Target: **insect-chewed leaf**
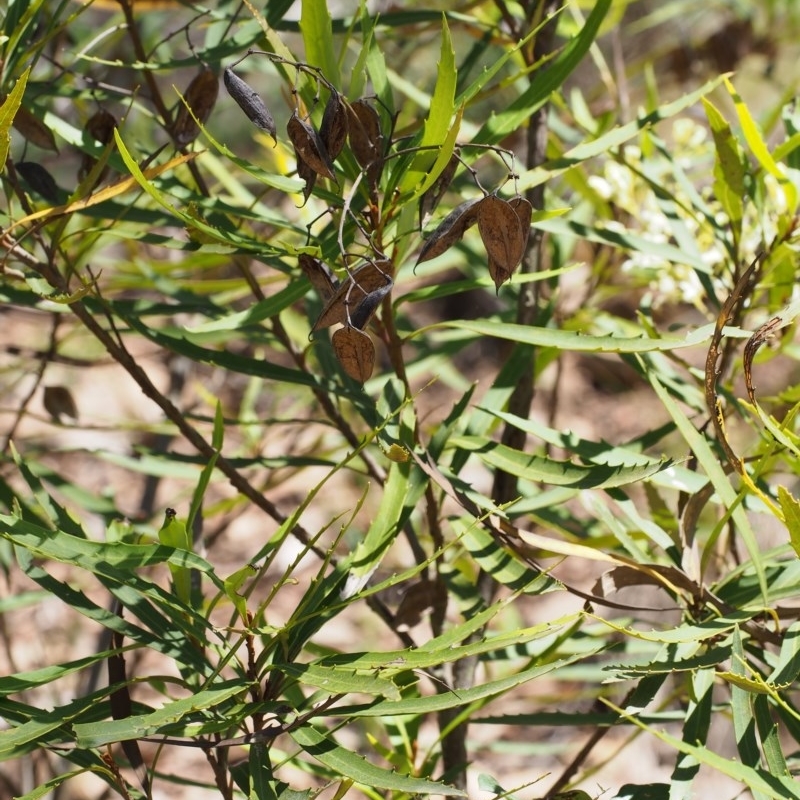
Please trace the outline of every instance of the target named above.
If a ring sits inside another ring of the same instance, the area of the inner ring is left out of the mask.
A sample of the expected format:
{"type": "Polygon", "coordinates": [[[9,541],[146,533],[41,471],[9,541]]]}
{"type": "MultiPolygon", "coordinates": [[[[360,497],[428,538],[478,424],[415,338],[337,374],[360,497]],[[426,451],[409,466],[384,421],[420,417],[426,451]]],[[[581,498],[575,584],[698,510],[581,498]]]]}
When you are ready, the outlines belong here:
{"type": "Polygon", "coordinates": [[[37,163],[33,162],[16,162],[15,167],[29,188],[46,200],[54,204],[58,203],[59,199],[59,189],[52,175],[43,167],[37,163]]]}
{"type": "Polygon", "coordinates": [[[498,268],[510,274],[520,263],[523,257],[526,238],[523,233],[521,222],[516,210],[508,202],[490,194],[480,204],[477,215],[479,231],[490,260],[495,262],[498,268]]]}
{"type": "Polygon", "coordinates": [[[447,164],[433,184],[421,197],[419,205],[420,227],[424,226],[427,222],[432,212],[437,206],[450,184],[460,163],[457,150],[453,154],[447,164]]]}
{"type": "Polygon", "coordinates": [[[56,144],[52,131],[37,117],[23,106],[20,106],[15,114],[13,122],[13,127],[29,142],[43,149],[59,152],[56,144]]]}
{"type": "Polygon", "coordinates": [[[332,90],[325,107],[320,127],[319,136],[332,162],[336,160],[342,149],[347,138],[349,128],[347,106],[338,91],[332,90]]]}
{"type": "Polygon", "coordinates": [[[390,264],[388,260],[380,260],[375,262],[368,262],[359,267],[340,283],[336,291],[326,305],[313,327],[311,331],[317,331],[337,323],[349,324],[352,314],[366,297],[377,290],[388,286],[387,293],[393,284],[390,272],[390,264]]]}
{"type": "Polygon", "coordinates": [[[375,356],[375,347],[369,336],[356,328],[348,326],[336,331],[332,337],[332,343],[335,354],[346,374],[358,382],[363,383],[370,377],[374,368],[375,356]]]}
{"type": "Polygon", "coordinates": [[[374,107],[367,101],[363,99],[358,99],[348,106],[349,126],[349,142],[354,155],[360,166],[366,170],[368,182],[371,188],[376,188],[383,168],[384,142],[380,118],[374,107]]]}
{"type": "Polygon", "coordinates": [[[307,277],[322,299],[327,301],[333,296],[339,285],[339,280],[326,264],[320,260],[308,254],[300,254],[298,258],[298,263],[303,272],[307,277]]]}
{"type": "Polygon", "coordinates": [[[233,72],[228,66],[223,73],[223,81],[229,94],[254,124],[269,134],[277,146],[277,129],[273,118],[258,94],[242,79],[233,72]]]}
{"type": "Polygon", "coordinates": [[[180,103],[172,128],[172,135],[176,144],[180,147],[190,144],[198,135],[200,131],[195,118],[202,124],[206,122],[212,111],[217,100],[219,84],[217,74],[209,68],[204,68],[192,80],[184,96],[184,102],[180,103]]]}
{"type": "Polygon", "coordinates": [[[435,258],[443,253],[460,240],[467,229],[477,222],[479,208],[486,198],[476,198],[464,202],[451,211],[433,232],[425,241],[418,257],[416,264],[435,258]]]}
{"type": "Polygon", "coordinates": [[[287,132],[290,140],[294,146],[298,162],[303,162],[320,176],[335,180],[335,176],[329,155],[319,135],[312,125],[299,118],[295,110],[291,116],[287,125],[287,132]]]}
{"type": "Polygon", "coordinates": [[[355,308],[350,314],[349,323],[354,327],[363,330],[383,300],[391,291],[393,287],[393,281],[390,277],[386,284],[368,293],[355,308]]]}

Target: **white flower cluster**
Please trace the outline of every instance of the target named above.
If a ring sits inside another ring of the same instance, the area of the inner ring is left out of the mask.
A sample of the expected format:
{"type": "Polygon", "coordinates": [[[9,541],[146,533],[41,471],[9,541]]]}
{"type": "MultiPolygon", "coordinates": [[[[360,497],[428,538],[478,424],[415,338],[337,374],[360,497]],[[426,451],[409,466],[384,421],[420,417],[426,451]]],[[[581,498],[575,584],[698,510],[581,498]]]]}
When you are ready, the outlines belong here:
{"type": "MultiPolygon", "coordinates": [[[[729,256],[720,232],[728,229],[728,218],[714,194],[712,172],[715,156],[714,142],[706,128],[690,118],[680,118],[673,123],[669,145],[671,160],[657,153],[646,157],[638,146],[627,145],[618,160],[609,160],[604,163],[602,174],[589,177],[589,184],[598,195],[613,205],[620,221],[605,222],[605,230],[634,236],[652,245],[638,250],[633,248],[621,267],[635,282],[648,287],[650,304],[655,307],[672,304],[692,304],[702,311],[707,309],[705,291],[692,264],[703,261],[713,283],[725,283],[722,268],[729,256]],[[659,252],[659,244],[680,247],[680,241],[693,243],[694,256],[683,263],[659,252]],[[660,197],[652,185],[660,185],[664,190],[660,197]],[[698,179],[698,166],[704,169],[698,179]]],[[[759,215],[753,203],[745,200],[740,251],[742,262],[746,263],[775,236],[774,218],[785,208],[785,196],[779,181],[771,175],[763,177],[763,189],[767,194],[765,206],[775,213],[759,215]]]]}

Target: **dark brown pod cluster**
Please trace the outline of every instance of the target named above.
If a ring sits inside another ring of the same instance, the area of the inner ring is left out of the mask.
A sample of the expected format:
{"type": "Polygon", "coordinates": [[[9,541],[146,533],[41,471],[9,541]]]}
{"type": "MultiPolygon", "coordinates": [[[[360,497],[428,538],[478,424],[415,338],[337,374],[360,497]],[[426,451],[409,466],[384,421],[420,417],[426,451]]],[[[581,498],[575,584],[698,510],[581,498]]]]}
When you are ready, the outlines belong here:
{"type": "Polygon", "coordinates": [[[443,220],[426,240],[417,259],[417,265],[440,255],[459,241],[467,229],[477,223],[481,238],[488,255],[488,269],[497,289],[510,278],[522,261],[527,245],[532,217],[532,205],[524,198],[518,195],[507,202],[493,194],[484,197],[467,201],[459,205],[443,220]]]}
{"type": "MultiPolygon", "coordinates": [[[[117,121],[114,115],[104,109],[100,109],[86,122],[86,132],[97,142],[106,145],[113,140],[114,131],[117,126],[117,121]]],[[[96,163],[96,159],[88,154],[84,154],[78,174],[79,181],[83,181],[93,169],[96,163]]],[[[97,179],[98,184],[106,175],[109,169],[105,166],[97,179]]]]}
{"type": "Polygon", "coordinates": [[[223,82],[229,94],[250,120],[255,125],[269,134],[277,145],[277,131],[274,119],[255,90],[229,68],[225,68],[223,75],[223,82]]]}
{"type": "Polygon", "coordinates": [[[184,96],[184,102],[180,102],[172,127],[171,134],[178,147],[184,147],[194,141],[200,132],[196,119],[203,125],[207,121],[216,103],[219,84],[217,74],[209,68],[203,68],[190,83],[184,96]]]}
{"type": "Polygon", "coordinates": [[[337,284],[329,280],[327,267],[314,258],[301,256],[301,266],[320,293],[327,301],[312,330],[317,331],[336,324],[345,326],[334,332],[332,339],[334,353],[345,371],[351,378],[363,383],[372,375],[375,359],[375,345],[364,330],[384,298],[389,295],[393,287],[393,280],[390,273],[391,265],[387,259],[366,262],[351,272],[346,279],[337,284]]]}

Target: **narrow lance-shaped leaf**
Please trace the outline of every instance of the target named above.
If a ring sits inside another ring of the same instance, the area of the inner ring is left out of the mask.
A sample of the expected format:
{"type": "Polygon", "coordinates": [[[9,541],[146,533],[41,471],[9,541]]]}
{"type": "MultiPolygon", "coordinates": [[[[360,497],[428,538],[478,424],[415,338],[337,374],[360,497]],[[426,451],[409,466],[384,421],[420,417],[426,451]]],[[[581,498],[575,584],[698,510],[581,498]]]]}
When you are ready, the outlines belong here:
{"type": "Polygon", "coordinates": [[[706,98],[701,98],[708,119],[715,145],[716,155],[714,170],[714,193],[728,216],[737,242],[740,236],[743,212],[745,169],[744,155],[728,123],[720,111],[706,98]]]}
{"type": "Polygon", "coordinates": [[[234,73],[232,69],[228,67],[223,71],[223,81],[229,94],[255,125],[269,134],[277,146],[277,130],[274,119],[255,90],[250,87],[246,82],[234,73]]]}
{"type": "Polygon", "coordinates": [[[455,54],[446,16],[442,14],[442,33],[440,55],[436,71],[437,79],[431,99],[429,109],[418,144],[421,149],[415,156],[408,170],[404,174],[398,187],[401,194],[414,190],[431,169],[436,159],[436,148],[441,147],[450,129],[455,107],[455,94],[457,78],[457,70],[455,62],[455,54]]]}
{"type": "Polygon", "coordinates": [[[0,168],[5,164],[10,145],[10,131],[22,101],[30,71],[29,66],[16,82],[14,87],[0,108],[0,168]]]}
{"type": "MultiPolygon", "coordinates": [[[[185,523],[178,520],[176,513],[173,509],[167,507],[164,521],[158,533],[160,542],[167,546],[185,550],[191,552],[191,542],[185,523]]],[[[172,574],[175,591],[179,599],[187,605],[191,605],[191,572],[188,568],[170,563],[169,567],[172,574]]]]}

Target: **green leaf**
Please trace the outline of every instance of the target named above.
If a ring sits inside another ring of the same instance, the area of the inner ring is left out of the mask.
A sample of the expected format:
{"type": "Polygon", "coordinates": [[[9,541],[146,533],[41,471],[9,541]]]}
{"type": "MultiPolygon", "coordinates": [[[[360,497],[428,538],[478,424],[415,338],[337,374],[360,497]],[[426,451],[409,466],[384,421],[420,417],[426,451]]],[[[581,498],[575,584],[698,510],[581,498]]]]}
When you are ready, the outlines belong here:
{"type": "Polygon", "coordinates": [[[350,570],[343,596],[350,597],[357,593],[381,562],[383,556],[400,531],[406,515],[401,513],[405,503],[406,495],[409,489],[410,463],[392,462],[382,495],[380,508],[363,540],[359,542],[349,559],[350,570]]]}
{"type": "Polygon", "coordinates": [[[729,218],[734,234],[734,239],[737,243],[740,239],[744,205],[745,185],[744,187],[745,171],[742,151],[727,122],[721,113],[707,97],[702,100],[713,136],[716,150],[716,160],[714,170],[715,180],[714,184],[715,194],[729,218]]]}
{"type": "Polygon", "coordinates": [[[332,23],[326,0],[302,0],[301,7],[300,28],[305,49],[305,56],[307,63],[320,68],[325,78],[337,87],[341,85],[338,63],[333,48],[333,36],[332,23]]]}
{"type": "Polygon", "coordinates": [[[474,142],[496,144],[509,134],[523,127],[533,113],[544,105],[549,99],[552,93],[559,88],[573,71],[583,60],[597,37],[600,27],[612,4],[612,0],[596,0],[591,11],[578,35],[572,39],[547,68],[535,72],[528,88],[503,112],[492,112],[488,121],[483,125],[474,138],[474,142]]]}
{"type": "MultiPolygon", "coordinates": [[[[705,325],[692,331],[682,338],[676,337],[649,338],[644,336],[632,337],[611,335],[605,336],[596,336],[574,331],[568,331],[550,328],[520,325],[493,319],[445,321],[431,325],[408,334],[407,339],[413,339],[430,330],[443,329],[463,330],[482,336],[488,336],[541,347],[550,347],[560,351],[591,352],[642,353],[657,351],[672,351],[707,343],[713,334],[713,325],[705,325]]],[[[725,328],[725,335],[748,338],[750,333],[733,328],[725,328]]]]}
{"type": "Polygon", "coordinates": [[[798,203],[798,190],[792,181],[776,163],[760,131],[747,106],[738,94],[729,80],[725,77],[724,82],[734,103],[745,139],[753,155],[764,170],[777,179],[785,195],[786,206],[790,215],[796,211],[798,203]]]}
{"type": "Polygon", "coordinates": [[[9,150],[11,139],[11,130],[15,116],[22,102],[31,68],[29,66],[16,82],[14,87],[0,107],[0,170],[4,169],[9,150]]]}
{"type": "Polygon", "coordinates": [[[430,186],[450,159],[458,130],[458,125],[452,124],[455,107],[455,91],[457,79],[457,71],[455,63],[455,54],[446,18],[443,14],[440,58],[437,67],[437,78],[427,117],[423,125],[422,135],[416,144],[420,149],[402,176],[398,188],[401,193],[414,191],[414,196],[418,196],[424,189],[417,185],[427,176],[430,186]],[[437,162],[439,151],[448,141],[450,153],[438,160],[439,171],[435,172],[432,168],[437,162]]]}
{"type": "Polygon", "coordinates": [[[309,755],[332,770],[338,775],[346,776],[358,783],[371,788],[414,794],[453,796],[465,796],[464,792],[445,784],[400,774],[374,765],[352,750],[338,745],[332,737],[325,735],[313,728],[307,726],[291,730],[290,735],[309,755]]]}
{"type": "Polygon", "coordinates": [[[570,149],[560,157],[541,166],[526,171],[521,174],[518,186],[520,191],[542,184],[589,159],[604,155],[657,124],[660,121],[674,116],[693,105],[701,98],[713,90],[722,82],[723,78],[719,77],[705,83],[702,87],[656,109],[625,125],[615,128],[596,139],[582,143],[570,149]]]}
{"type": "Polygon", "coordinates": [[[455,436],[450,439],[450,446],[465,449],[476,454],[487,465],[526,480],[557,486],[567,486],[580,489],[617,487],[645,480],[660,471],[669,468],[673,463],[669,458],[648,463],[618,464],[614,465],[602,464],[583,466],[522,452],[480,436],[455,436]]]}
{"type": "MultiPolygon", "coordinates": [[[[691,681],[692,691],[691,700],[686,711],[682,733],[684,742],[692,744],[704,744],[707,740],[711,719],[713,700],[712,695],[715,681],[713,669],[700,669],[693,672],[691,681]]],[[[682,753],[678,759],[672,774],[672,797],[692,797],[691,785],[700,768],[700,763],[692,753],[682,753]]]]}
{"type": "MultiPolygon", "coordinates": [[[[672,418],[682,436],[693,452],[715,489],[727,514],[731,516],[750,556],[752,567],[756,574],[764,604],[769,604],[769,596],[761,550],[756,540],[753,529],[741,501],[741,497],[733,487],[721,464],[717,455],[712,449],[709,443],[689,419],[684,411],[672,397],[659,379],[654,370],[648,368],[647,376],[661,402],[672,418]]],[[[713,539],[706,546],[706,551],[713,543],[713,539]]]]}
{"type": "Polygon", "coordinates": [[[392,700],[400,700],[399,688],[390,680],[368,672],[355,670],[345,666],[327,666],[318,664],[276,663],[273,668],[308,686],[312,686],[333,694],[355,693],[385,697],[392,700]]]}
{"type": "Polygon", "coordinates": [[[796,555],[800,558],[800,503],[784,486],[778,486],[778,498],[784,517],[784,521],[789,532],[790,541],[796,555]]]}
{"type": "MultiPolygon", "coordinates": [[[[169,547],[192,552],[192,543],[185,522],[178,519],[173,509],[166,509],[165,518],[158,533],[160,542],[169,547]]],[[[170,563],[169,567],[177,597],[186,605],[191,605],[191,570],[179,565],[170,563]]]]}
{"type": "Polygon", "coordinates": [[[94,748],[117,742],[140,738],[157,734],[162,728],[184,721],[187,716],[196,715],[199,711],[213,710],[230,700],[246,693],[249,687],[240,680],[232,680],[217,688],[198,691],[189,697],[168,702],[162,707],[148,714],[134,715],[118,720],[113,720],[100,723],[74,724],[78,747],[94,748]]]}

